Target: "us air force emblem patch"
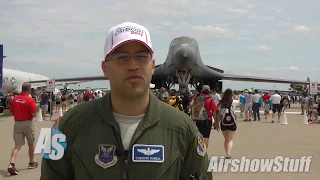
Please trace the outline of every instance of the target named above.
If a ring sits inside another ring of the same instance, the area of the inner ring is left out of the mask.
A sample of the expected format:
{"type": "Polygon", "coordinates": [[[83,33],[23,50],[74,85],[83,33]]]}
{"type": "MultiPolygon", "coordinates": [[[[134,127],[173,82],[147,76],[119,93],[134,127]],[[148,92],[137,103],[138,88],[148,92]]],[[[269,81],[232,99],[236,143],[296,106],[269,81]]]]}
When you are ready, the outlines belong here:
{"type": "Polygon", "coordinates": [[[97,164],[105,169],[110,167],[116,164],[118,159],[117,160],[117,156],[115,156],[115,151],[116,147],[114,145],[102,144],[98,147],[99,151],[97,155],[96,153],[95,160],[95,161],[97,164]]]}
{"type": "Polygon", "coordinates": [[[197,144],[198,142],[197,147],[197,152],[200,156],[204,156],[206,152],[206,144],[205,146],[203,135],[200,134],[197,138],[197,144]]]}

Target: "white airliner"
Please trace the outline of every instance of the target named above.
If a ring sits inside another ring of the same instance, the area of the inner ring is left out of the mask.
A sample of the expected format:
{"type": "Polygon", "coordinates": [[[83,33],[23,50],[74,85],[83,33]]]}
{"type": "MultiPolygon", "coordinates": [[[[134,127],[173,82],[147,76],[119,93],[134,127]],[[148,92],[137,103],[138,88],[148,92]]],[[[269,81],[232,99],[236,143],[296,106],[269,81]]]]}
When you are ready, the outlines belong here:
{"type": "MultiPolygon", "coordinates": [[[[26,72],[15,70],[4,68],[3,67],[2,87],[0,90],[0,92],[16,92],[20,93],[22,89],[22,84],[25,82],[33,81],[44,80],[44,82],[38,83],[34,83],[31,85],[33,90],[37,94],[39,94],[43,88],[46,88],[46,80],[48,80],[51,78],[42,75],[26,72]]],[[[67,84],[63,83],[56,83],[57,86],[64,86],[67,84]]],[[[56,88],[55,89],[54,94],[56,94],[61,91],[60,90],[56,88]]],[[[68,82],[68,84],[78,83],[79,81],[77,82],[68,82]]]]}

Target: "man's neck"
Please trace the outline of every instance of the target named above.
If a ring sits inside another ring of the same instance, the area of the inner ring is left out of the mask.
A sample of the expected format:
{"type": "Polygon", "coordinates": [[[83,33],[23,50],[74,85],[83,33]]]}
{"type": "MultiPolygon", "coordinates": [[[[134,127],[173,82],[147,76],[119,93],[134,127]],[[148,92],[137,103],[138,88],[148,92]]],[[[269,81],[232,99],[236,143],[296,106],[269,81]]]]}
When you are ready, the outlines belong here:
{"type": "Polygon", "coordinates": [[[138,116],[146,113],[149,103],[149,91],[145,96],[135,99],[128,99],[124,97],[118,96],[116,93],[112,92],[111,93],[111,100],[112,108],[113,112],[119,114],[129,116],[138,116]]]}

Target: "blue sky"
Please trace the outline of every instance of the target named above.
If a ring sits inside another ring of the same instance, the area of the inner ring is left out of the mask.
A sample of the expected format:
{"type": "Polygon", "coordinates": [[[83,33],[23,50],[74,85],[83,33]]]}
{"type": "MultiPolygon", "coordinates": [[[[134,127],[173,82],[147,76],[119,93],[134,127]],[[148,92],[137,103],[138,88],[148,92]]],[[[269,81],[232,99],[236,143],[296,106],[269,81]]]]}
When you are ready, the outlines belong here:
{"type": "MultiPolygon", "coordinates": [[[[117,24],[128,21],[139,23],[147,28],[150,32],[155,53],[156,64],[164,63],[170,43],[175,37],[188,36],[195,38],[198,42],[202,59],[205,64],[219,68],[230,74],[250,75],[264,77],[289,79],[306,80],[308,76],[314,81],[320,81],[319,75],[320,69],[320,18],[319,14],[320,6],[320,1],[316,0],[293,1],[285,0],[270,0],[266,1],[248,0],[199,0],[195,1],[191,0],[139,0],[131,1],[87,0],[67,1],[57,0],[53,1],[33,0],[13,0],[1,2],[0,11],[0,43],[4,45],[4,53],[8,56],[5,60],[4,67],[38,73],[50,77],[82,76],[103,75],[99,64],[103,58],[103,50],[105,38],[109,28],[117,24]]],[[[225,81],[224,88],[241,89],[251,87],[273,89],[275,84],[276,89],[288,89],[288,85],[265,83],[257,83],[225,81]]],[[[81,87],[110,87],[108,82],[101,81],[81,84],[81,87]]]]}

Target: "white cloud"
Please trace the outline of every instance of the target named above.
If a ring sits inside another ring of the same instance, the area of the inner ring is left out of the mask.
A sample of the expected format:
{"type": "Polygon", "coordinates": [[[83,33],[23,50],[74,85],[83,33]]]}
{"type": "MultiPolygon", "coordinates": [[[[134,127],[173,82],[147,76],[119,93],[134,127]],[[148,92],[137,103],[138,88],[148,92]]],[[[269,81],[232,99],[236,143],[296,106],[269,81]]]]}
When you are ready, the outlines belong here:
{"type": "Polygon", "coordinates": [[[249,4],[244,7],[247,9],[254,9],[256,6],[252,4],[249,4]]]}
{"type": "Polygon", "coordinates": [[[260,45],[262,46],[257,46],[249,48],[249,50],[256,51],[260,51],[265,52],[273,50],[272,49],[272,48],[265,45],[260,45]]]}
{"type": "MultiPolygon", "coordinates": [[[[79,72],[89,74],[100,74],[100,63],[103,52],[104,39],[110,27],[116,24],[127,21],[137,22],[148,28],[151,34],[156,52],[155,56],[158,63],[163,62],[168,52],[168,46],[173,38],[181,36],[189,36],[195,38],[199,43],[203,59],[209,59],[208,63],[215,64],[211,61],[212,51],[207,48],[213,46],[218,59],[224,59],[244,61],[254,53],[248,52],[244,57],[241,50],[251,44],[258,45],[267,40],[282,40],[275,41],[270,44],[247,48],[252,51],[273,51],[269,46],[282,48],[278,43],[286,42],[286,38],[298,37],[292,32],[317,32],[317,25],[311,23],[317,20],[309,19],[304,20],[306,14],[299,14],[299,8],[287,5],[288,13],[280,7],[271,6],[267,3],[263,4],[257,1],[239,0],[232,0],[228,1],[222,0],[199,0],[195,1],[187,0],[137,0],[133,2],[128,0],[119,1],[103,0],[78,0],[78,2],[58,0],[52,1],[32,0],[25,1],[19,0],[11,0],[2,2],[0,9],[0,42],[5,44],[5,51],[8,56],[6,64],[32,70],[38,69],[47,74],[54,67],[58,67],[60,71],[70,72],[70,64],[73,68],[72,73],[73,77],[79,72]],[[289,14],[289,9],[297,12],[297,14],[289,14]],[[307,23],[304,28],[299,23],[307,23]]],[[[279,55],[290,64],[290,56],[279,50],[279,55]]],[[[305,46],[316,47],[308,42],[313,39],[308,39],[305,46]]],[[[268,58],[277,59],[272,53],[268,53],[268,58]]],[[[289,72],[290,67],[286,67],[283,71],[289,72]]],[[[286,48],[291,49],[290,44],[286,44],[286,48]]],[[[294,74],[298,69],[291,68],[294,74]]],[[[263,70],[271,71],[271,67],[263,70]]],[[[307,72],[301,69],[300,73],[307,72]]]]}
{"type": "Polygon", "coordinates": [[[280,70],[284,70],[293,71],[300,71],[300,68],[298,67],[291,66],[287,68],[280,68],[280,70]]]}
{"type": "Polygon", "coordinates": [[[278,7],[274,7],[269,9],[272,11],[278,13],[280,13],[286,11],[282,8],[278,7]]]}
{"type": "Polygon", "coordinates": [[[250,23],[246,25],[249,27],[257,27],[259,25],[255,23],[250,23]]]}
{"type": "Polygon", "coordinates": [[[296,26],[296,24],[291,22],[292,21],[285,20],[281,20],[277,22],[278,27],[279,26],[288,27],[292,27],[296,26]]]}
{"type": "Polygon", "coordinates": [[[276,16],[261,16],[251,15],[247,17],[248,19],[257,20],[269,21],[277,19],[274,17],[276,16]]]}
{"type": "Polygon", "coordinates": [[[265,72],[275,71],[276,69],[275,68],[265,67],[263,68],[254,68],[254,70],[259,71],[267,71],[265,72]]]}
{"type": "Polygon", "coordinates": [[[229,8],[225,11],[229,12],[238,13],[247,13],[250,11],[248,9],[238,8],[229,8]]]}
{"type": "Polygon", "coordinates": [[[298,32],[307,33],[311,32],[311,28],[304,26],[296,26],[295,28],[294,26],[294,31],[298,32]]]}
{"type": "Polygon", "coordinates": [[[164,21],[160,23],[161,25],[166,26],[173,26],[175,24],[171,21],[164,21]]]}
{"type": "Polygon", "coordinates": [[[254,68],[254,70],[263,72],[267,72],[282,71],[300,71],[302,70],[298,67],[290,66],[291,67],[287,67],[273,68],[269,67],[259,68],[254,68]]]}
{"type": "Polygon", "coordinates": [[[281,38],[279,37],[280,35],[276,33],[265,33],[264,36],[266,39],[276,41],[274,40],[278,40],[281,38]]]}
{"type": "Polygon", "coordinates": [[[225,38],[227,39],[232,38],[236,35],[233,32],[228,29],[224,28],[207,25],[205,26],[197,25],[192,27],[192,28],[197,34],[201,35],[201,37],[208,39],[214,40],[216,39],[225,38]]]}

